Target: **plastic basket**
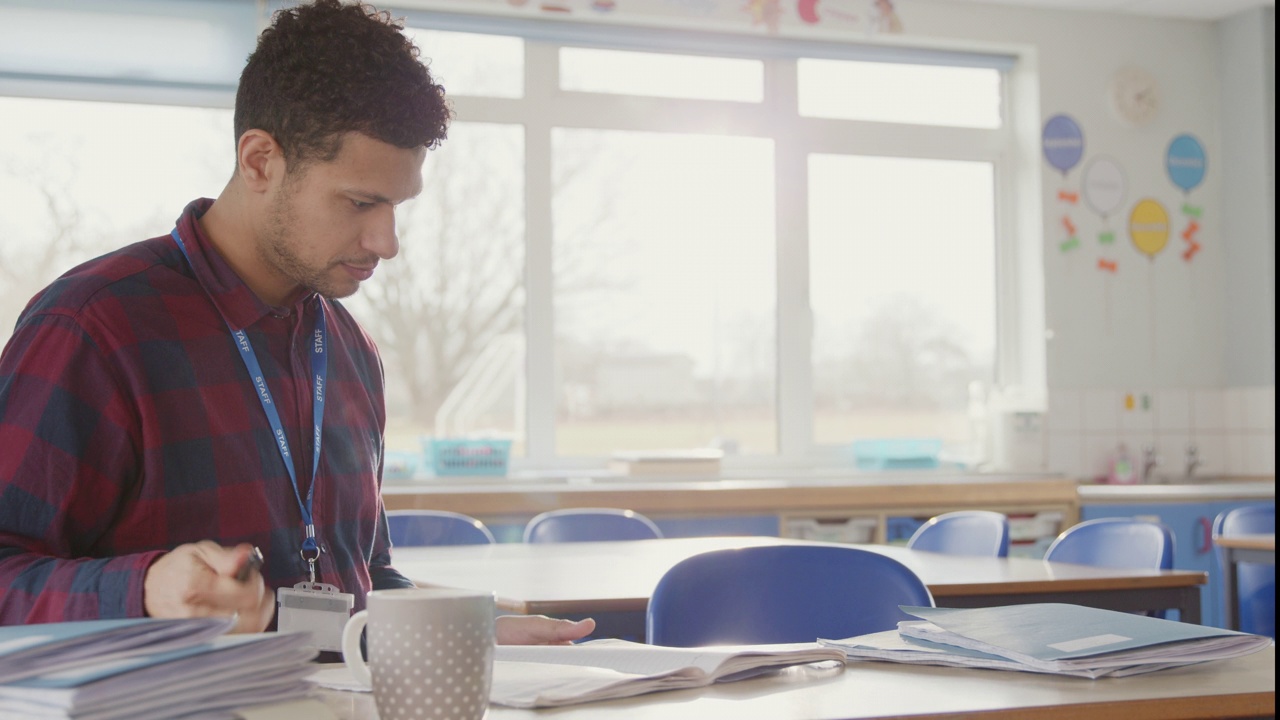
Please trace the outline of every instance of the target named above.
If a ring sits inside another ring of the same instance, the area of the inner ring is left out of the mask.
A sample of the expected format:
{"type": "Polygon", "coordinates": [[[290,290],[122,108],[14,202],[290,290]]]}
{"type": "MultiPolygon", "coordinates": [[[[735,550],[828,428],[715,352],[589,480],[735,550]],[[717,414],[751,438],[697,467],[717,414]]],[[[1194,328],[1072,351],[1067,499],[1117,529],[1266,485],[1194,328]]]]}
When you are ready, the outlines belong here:
{"type": "Polygon", "coordinates": [[[939,455],[943,444],[941,439],[933,438],[891,438],[854,441],[851,446],[855,466],[860,469],[877,470],[912,469],[931,469],[939,467],[939,455]]]}
{"type": "Polygon", "coordinates": [[[393,450],[388,450],[384,452],[383,469],[383,481],[402,481],[412,479],[419,466],[420,457],[417,453],[393,450]]]}
{"type": "Polygon", "coordinates": [[[506,476],[508,469],[512,441],[508,439],[432,439],[424,440],[424,450],[428,458],[429,464],[436,476],[506,476]]]}

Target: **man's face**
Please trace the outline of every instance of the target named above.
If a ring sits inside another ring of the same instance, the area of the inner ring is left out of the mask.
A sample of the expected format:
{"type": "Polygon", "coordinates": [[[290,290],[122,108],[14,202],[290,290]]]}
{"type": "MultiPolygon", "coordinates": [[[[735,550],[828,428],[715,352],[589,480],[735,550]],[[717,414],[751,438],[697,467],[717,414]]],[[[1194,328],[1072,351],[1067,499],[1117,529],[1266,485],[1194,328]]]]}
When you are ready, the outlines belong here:
{"type": "Polygon", "coordinates": [[[362,280],[368,280],[380,260],[393,258],[399,251],[395,229],[394,206],[417,195],[422,188],[421,173],[426,148],[402,149],[354,132],[345,135],[338,156],[330,162],[313,161],[285,176],[271,203],[270,213],[259,244],[260,259],[277,274],[298,287],[307,288],[331,299],[353,295],[362,280]]]}

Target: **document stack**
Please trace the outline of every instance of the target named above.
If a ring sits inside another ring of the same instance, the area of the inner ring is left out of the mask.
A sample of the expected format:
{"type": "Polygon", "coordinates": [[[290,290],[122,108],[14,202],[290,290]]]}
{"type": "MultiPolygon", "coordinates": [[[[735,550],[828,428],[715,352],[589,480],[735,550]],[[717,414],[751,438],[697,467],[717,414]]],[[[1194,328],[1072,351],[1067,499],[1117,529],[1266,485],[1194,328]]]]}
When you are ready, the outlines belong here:
{"type": "Polygon", "coordinates": [[[39,624],[0,627],[0,718],[75,718],[79,720],[145,720],[191,716],[207,719],[236,717],[232,709],[305,697],[311,687],[304,679],[313,669],[309,661],[316,655],[305,634],[274,633],[226,635],[234,620],[221,618],[199,618],[178,620],[132,619],[39,624]]]}
{"type": "Polygon", "coordinates": [[[897,630],[838,640],[819,640],[820,644],[844,650],[849,660],[875,660],[919,664],[985,668],[1068,675],[1088,678],[1119,677],[1252,654],[1270,645],[1272,638],[1121,612],[1074,605],[1049,603],[973,609],[901,607],[904,612],[921,620],[900,622],[897,630]]]}

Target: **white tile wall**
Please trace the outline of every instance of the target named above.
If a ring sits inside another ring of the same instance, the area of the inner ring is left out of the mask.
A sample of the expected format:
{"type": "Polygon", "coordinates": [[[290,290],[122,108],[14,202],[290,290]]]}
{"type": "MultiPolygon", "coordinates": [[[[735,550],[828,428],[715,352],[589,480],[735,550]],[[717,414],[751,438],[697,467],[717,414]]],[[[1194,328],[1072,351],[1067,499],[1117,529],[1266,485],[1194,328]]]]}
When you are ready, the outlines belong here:
{"type": "Polygon", "coordinates": [[[1078,433],[1063,432],[1050,434],[1047,445],[1047,468],[1054,472],[1062,473],[1070,477],[1080,478],[1085,477],[1092,477],[1095,473],[1091,471],[1086,462],[1085,445],[1084,436],[1078,433]]]}
{"type": "Polygon", "coordinates": [[[1225,391],[1221,389],[1198,389],[1192,393],[1192,417],[1193,427],[1196,431],[1207,430],[1222,432],[1227,429],[1225,403],[1225,391]]]}
{"type": "Polygon", "coordinates": [[[1273,433],[1246,433],[1244,437],[1243,450],[1244,455],[1242,472],[1247,475],[1263,475],[1274,474],[1275,464],[1275,438],[1273,433]]]}
{"type": "Polygon", "coordinates": [[[1195,475],[1275,475],[1275,394],[1273,386],[1259,387],[1205,388],[1172,388],[1155,391],[1095,389],[1051,389],[1044,442],[1045,466],[1051,471],[1086,479],[1105,476],[1121,442],[1126,445],[1137,469],[1142,470],[1144,447],[1155,447],[1159,463],[1152,474],[1180,476],[1186,472],[1187,446],[1195,444],[1200,460],[1195,475]],[[1134,408],[1125,409],[1125,397],[1132,393],[1134,408]],[[1149,409],[1143,409],[1143,393],[1149,396],[1149,409]]]}
{"type": "Polygon", "coordinates": [[[1231,433],[1225,436],[1226,445],[1227,465],[1226,470],[1228,474],[1235,475],[1245,473],[1245,443],[1243,435],[1235,433],[1231,433]]]}
{"type": "Polygon", "coordinates": [[[1111,390],[1088,390],[1084,392],[1083,405],[1083,411],[1084,429],[1088,432],[1111,432],[1120,430],[1120,413],[1123,407],[1123,396],[1120,392],[1111,390]]]}
{"type": "MultiPolygon", "coordinates": [[[[1143,407],[1143,394],[1134,393],[1134,405],[1132,409],[1126,408],[1122,401],[1120,413],[1120,428],[1123,432],[1143,434],[1149,436],[1153,434],[1156,428],[1155,415],[1152,407],[1143,407]]],[[[1151,398],[1150,393],[1145,396],[1151,398]]]]}
{"type": "MultiPolygon", "coordinates": [[[[1085,455],[1083,461],[1085,473],[1082,477],[1089,479],[1105,477],[1109,469],[1109,463],[1116,454],[1119,442],[1118,438],[1111,434],[1087,434],[1083,437],[1085,455]]],[[[1136,449],[1130,448],[1130,458],[1136,461],[1136,449]]]]}
{"type": "Polygon", "coordinates": [[[1192,442],[1192,436],[1186,432],[1171,432],[1167,433],[1162,431],[1158,435],[1155,442],[1157,453],[1158,464],[1154,471],[1156,476],[1181,477],[1186,474],[1187,448],[1192,442]]]}
{"type": "Polygon", "coordinates": [[[1275,403],[1274,388],[1268,387],[1250,387],[1241,389],[1242,393],[1243,426],[1245,430],[1254,431],[1275,431],[1275,403]]]}
{"type": "Polygon", "coordinates": [[[1227,430],[1236,431],[1245,429],[1244,422],[1244,398],[1245,392],[1243,388],[1227,388],[1224,393],[1224,407],[1227,430]]]}
{"type": "Polygon", "coordinates": [[[1155,421],[1155,426],[1158,432],[1188,432],[1193,428],[1192,419],[1192,410],[1191,391],[1178,389],[1156,391],[1153,398],[1153,410],[1155,421]]]}
{"type": "Polygon", "coordinates": [[[1084,400],[1083,393],[1073,389],[1051,389],[1048,394],[1048,410],[1045,426],[1050,432],[1062,431],[1079,433],[1085,428],[1083,404],[1084,400]]]}
{"type": "Polygon", "coordinates": [[[1220,433],[1198,433],[1194,437],[1201,465],[1196,469],[1195,474],[1201,476],[1224,474],[1228,472],[1226,453],[1226,436],[1220,433]]]}

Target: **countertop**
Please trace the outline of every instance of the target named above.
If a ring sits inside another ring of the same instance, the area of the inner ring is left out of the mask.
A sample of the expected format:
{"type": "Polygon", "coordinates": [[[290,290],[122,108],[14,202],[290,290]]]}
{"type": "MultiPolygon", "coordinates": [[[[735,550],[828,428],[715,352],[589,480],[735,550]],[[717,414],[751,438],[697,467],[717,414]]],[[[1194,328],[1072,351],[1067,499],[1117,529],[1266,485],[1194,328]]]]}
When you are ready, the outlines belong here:
{"type": "Polygon", "coordinates": [[[1081,484],[1078,489],[1081,505],[1150,502],[1189,502],[1223,500],[1256,500],[1275,499],[1274,477],[1230,477],[1208,479],[1198,482],[1181,482],[1170,484],[1107,485],[1099,484],[1081,484]]]}

